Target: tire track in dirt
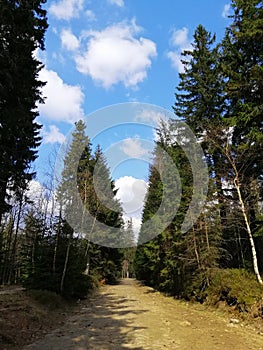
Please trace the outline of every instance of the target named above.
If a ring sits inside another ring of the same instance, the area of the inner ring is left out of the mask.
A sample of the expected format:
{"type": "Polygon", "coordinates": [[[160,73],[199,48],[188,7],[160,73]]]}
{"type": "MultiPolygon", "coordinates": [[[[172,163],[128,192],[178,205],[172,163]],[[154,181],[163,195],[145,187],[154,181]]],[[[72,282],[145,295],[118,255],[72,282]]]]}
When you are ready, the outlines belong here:
{"type": "Polygon", "coordinates": [[[244,327],[240,324],[236,325],[230,324],[228,318],[201,306],[196,307],[189,304],[177,301],[172,298],[168,298],[148,287],[142,286],[136,281],[132,279],[124,279],[119,285],[103,287],[99,293],[87,301],[82,307],[80,311],[70,318],[63,327],[54,331],[41,340],[24,348],[24,350],[104,350],[122,350],[126,349],[141,350],[157,350],[161,349],[176,350],[235,350],[263,350],[263,337],[251,329],[244,327]]]}

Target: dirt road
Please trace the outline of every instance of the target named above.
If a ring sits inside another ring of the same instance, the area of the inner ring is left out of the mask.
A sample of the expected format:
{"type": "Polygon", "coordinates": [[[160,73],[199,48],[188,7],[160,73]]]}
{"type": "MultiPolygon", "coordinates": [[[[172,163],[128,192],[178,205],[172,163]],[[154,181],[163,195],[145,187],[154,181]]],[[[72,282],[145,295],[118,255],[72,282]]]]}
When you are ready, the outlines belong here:
{"type": "Polygon", "coordinates": [[[161,349],[174,350],[215,350],[219,349],[228,350],[263,350],[263,336],[241,324],[234,324],[229,322],[229,317],[211,311],[202,306],[192,306],[164,296],[150,288],[143,286],[131,279],[124,279],[120,285],[103,287],[100,293],[92,298],[84,305],[79,312],[68,320],[63,327],[53,332],[40,341],[24,348],[34,350],[120,350],[128,349],[139,350],[157,350],[161,349]]]}

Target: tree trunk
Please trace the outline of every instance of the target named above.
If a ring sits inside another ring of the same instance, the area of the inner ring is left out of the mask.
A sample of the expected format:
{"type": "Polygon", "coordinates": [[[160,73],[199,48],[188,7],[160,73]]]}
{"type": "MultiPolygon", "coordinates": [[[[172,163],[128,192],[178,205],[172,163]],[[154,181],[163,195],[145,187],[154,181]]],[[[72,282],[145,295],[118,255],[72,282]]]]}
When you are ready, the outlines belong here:
{"type": "Polygon", "coordinates": [[[58,247],[59,240],[61,228],[62,216],[62,209],[60,205],[59,218],[59,220],[58,224],[57,233],[55,241],[54,252],[53,258],[52,271],[54,275],[56,271],[56,263],[58,247]]]}
{"type": "Polygon", "coordinates": [[[35,256],[36,246],[37,236],[38,234],[35,230],[33,238],[33,243],[31,255],[31,260],[32,272],[34,275],[35,271],[35,256]]]}
{"type": "Polygon", "coordinates": [[[242,263],[242,267],[245,268],[246,266],[244,257],[243,248],[242,244],[241,237],[239,230],[239,227],[238,229],[238,241],[240,249],[241,259],[242,263]]]}
{"type": "Polygon", "coordinates": [[[193,236],[194,250],[196,258],[196,260],[198,265],[199,271],[201,268],[200,259],[197,246],[196,239],[195,230],[194,225],[192,228],[193,236]]]}
{"type": "Polygon", "coordinates": [[[207,220],[206,215],[204,215],[204,220],[205,230],[206,242],[208,251],[210,252],[210,248],[209,237],[208,231],[207,220]]]}
{"type": "Polygon", "coordinates": [[[4,264],[3,268],[2,281],[3,284],[6,284],[7,282],[6,278],[9,271],[10,266],[11,254],[11,248],[13,236],[13,232],[15,220],[15,215],[14,217],[11,213],[11,217],[7,227],[8,228],[7,235],[6,247],[5,248],[6,252],[4,256],[4,260],[3,264],[4,264]]]}
{"type": "Polygon", "coordinates": [[[249,225],[248,217],[246,212],[244,203],[240,189],[240,185],[239,182],[238,177],[237,175],[234,181],[234,184],[237,191],[239,200],[241,207],[242,212],[246,227],[249,238],[252,254],[252,258],[254,271],[256,275],[258,281],[262,286],[263,284],[263,282],[260,275],[258,267],[257,255],[256,252],[255,245],[253,237],[251,230],[250,223],[249,225]]]}
{"type": "Polygon", "coordinates": [[[68,263],[70,250],[71,242],[71,237],[69,237],[69,240],[67,248],[65,260],[64,265],[61,281],[60,287],[60,291],[62,294],[64,287],[64,282],[66,274],[68,263]]]}
{"type": "Polygon", "coordinates": [[[227,142],[226,151],[226,155],[234,171],[235,175],[234,181],[234,185],[238,195],[238,199],[241,207],[241,211],[245,222],[246,228],[248,235],[251,248],[252,255],[252,259],[254,271],[258,281],[263,286],[263,282],[260,275],[258,267],[257,255],[254,241],[250,225],[246,211],[244,201],[242,197],[240,186],[239,178],[239,174],[234,160],[232,158],[229,151],[229,146],[227,142]]]}
{"type": "Polygon", "coordinates": [[[89,254],[90,241],[88,241],[85,253],[86,261],[87,261],[86,266],[86,268],[84,272],[85,275],[89,275],[90,271],[90,252],[89,254]]]}
{"type": "Polygon", "coordinates": [[[10,264],[9,271],[8,284],[11,284],[12,282],[12,277],[13,277],[16,260],[17,246],[17,240],[19,228],[20,221],[21,217],[23,201],[23,193],[22,195],[19,204],[18,214],[15,232],[14,237],[10,264]]]}

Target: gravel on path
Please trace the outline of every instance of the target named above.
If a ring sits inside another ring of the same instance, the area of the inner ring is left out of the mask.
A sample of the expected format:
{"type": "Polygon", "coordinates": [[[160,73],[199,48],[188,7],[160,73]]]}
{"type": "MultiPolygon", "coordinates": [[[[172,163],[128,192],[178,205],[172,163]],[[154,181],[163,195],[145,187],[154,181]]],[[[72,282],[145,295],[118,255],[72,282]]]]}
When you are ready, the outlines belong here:
{"type": "Polygon", "coordinates": [[[100,292],[85,302],[80,311],[70,318],[63,327],[58,329],[47,335],[41,340],[24,348],[24,350],[121,350],[129,349],[138,350],[157,350],[161,349],[174,350],[258,350],[263,350],[263,336],[243,325],[229,322],[227,315],[223,315],[204,306],[195,306],[166,297],[151,288],[141,285],[138,281],[131,279],[123,279],[119,285],[101,287],[100,292]]]}

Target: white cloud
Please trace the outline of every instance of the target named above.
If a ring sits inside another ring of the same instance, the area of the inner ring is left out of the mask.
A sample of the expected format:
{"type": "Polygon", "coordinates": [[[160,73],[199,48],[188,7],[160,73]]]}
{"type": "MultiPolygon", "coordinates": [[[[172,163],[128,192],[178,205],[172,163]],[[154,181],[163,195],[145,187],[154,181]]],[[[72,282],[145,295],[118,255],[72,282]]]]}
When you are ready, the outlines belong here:
{"type": "Polygon", "coordinates": [[[31,180],[29,184],[28,189],[26,193],[32,203],[30,206],[32,206],[36,208],[41,212],[49,215],[52,214],[58,215],[59,211],[59,206],[57,202],[56,201],[56,196],[55,192],[39,183],[39,182],[35,180],[31,180]]]}
{"type": "Polygon", "coordinates": [[[29,186],[26,194],[29,198],[30,200],[34,202],[34,203],[39,201],[43,198],[45,190],[43,186],[37,181],[35,180],[31,180],[29,184],[29,186]]]}
{"type": "Polygon", "coordinates": [[[49,13],[53,15],[58,19],[63,20],[69,20],[73,18],[79,17],[80,12],[83,10],[84,0],[61,0],[57,2],[52,4],[49,9],[49,13]]]}
{"type": "Polygon", "coordinates": [[[184,70],[184,66],[182,62],[181,61],[181,53],[170,51],[169,51],[167,55],[167,56],[171,61],[172,67],[176,69],[179,73],[182,73],[184,70]]]}
{"type": "Polygon", "coordinates": [[[132,224],[133,232],[135,237],[135,241],[137,241],[141,226],[142,222],[141,217],[131,217],[127,215],[123,215],[124,222],[127,224],[130,220],[131,218],[132,220],[132,224]]]}
{"type": "Polygon", "coordinates": [[[65,136],[59,131],[58,127],[54,125],[50,125],[49,127],[49,131],[44,130],[43,133],[44,143],[58,143],[62,144],[65,140],[65,136]]]}
{"type": "Polygon", "coordinates": [[[228,18],[228,17],[230,14],[231,5],[229,4],[225,4],[222,12],[222,17],[224,18],[228,18]]]}
{"type": "Polygon", "coordinates": [[[78,38],[70,31],[72,30],[67,29],[63,29],[61,33],[61,37],[62,47],[70,51],[74,51],[78,49],[80,44],[78,38]]]}
{"type": "Polygon", "coordinates": [[[46,119],[56,121],[61,121],[69,123],[73,123],[79,120],[84,118],[84,112],[81,106],[84,99],[84,95],[80,87],[66,84],[63,81],[55,71],[49,70],[45,68],[40,71],[39,76],[40,80],[48,83],[43,87],[43,96],[46,97],[45,103],[39,105],[40,117],[46,119]]]}
{"type": "Polygon", "coordinates": [[[172,35],[171,42],[173,46],[179,46],[181,47],[185,45],[188,41],[188,32],[189,32],[188,28],[184,27],[182,29],[174,30],[172,35]]]}
{"type": "Polygon", "coordinates": [[[135,178],[131,176],[125,176],[120,178],[115,181],[115,185],[118,190],[116,197],[119,199],[122,206],[124,212],[123,217],[125,222],[132,219],[133,232],[134,232],[136,239],[140,230],[145,197],[148,189],[148,184],[143,180],[135,178]]]}
{"type": "Polygon", "coordinates": [[[167,123],[168,119],[171,118],[171,113],[169,114],[168,112],[164,111],[163,112],[156,110],[144,108],[138,115],[136,115],[135,121],[145,123],[152,126],[153,138],[156,142],[159,138],[157,130],[161,125],[161,123],[167,123]]]}
{"type": "Polygon", "coordinates": [[[115,181],[115,186],[118,190],[117,195],[116,193],[116,198],[119,199],[123,207],[124,213],[127,217],[135,217],[139,219],[141,218],[144,203],[144,199],[147,191],[148,185],[144,180],[138,179],[131,176],[125,176],[120,178],[115,181]]]}
{"type": "Polygon", "coordinates": [[[180,73],[184,71],[184,66],[181,61],[181,53],[186,50],[192,51],[192,47],[189,39],[188,38],[189,31],[188,28],[184,27],[183,28],[176,30],[173,31],[171,39],[171,45],[172,45],[174,49],[173,50],[168,52],[167,56],[170,60],[173,68],[174,68],[180,73]]]}
{"type": "Polygon", "coordinates": [[[156,111],[152,109],[143,109],[140,114],[136,115],[135,121],[144,122],[148,124],[150,124],[157,127],[158,126],[159,126],[160,121],[163,120],[167,119],[167,116],[169,119],[169,116],[166,115],[165,112],[156,111]]]}
{"type": "Polygon", "coordinates": [[[109,3],[115,5],[120,6],[118,7],[123,7],[124,5],[124,1],[122,0],[108,0],[109,3]]]}
{"type": "Polygon", "coordinates": [[[122,141],[120,148],[124,153],[130,157],[135,158],[139,158],[144,155],[148,154],[149,151],[147,149],[143,148],[141,141],[137,138],[127,138],[122,141]]]}
{"type": "Polygon", "coordinates": [[[105,88],[110,88],[113,84],[122,83],[127,87],[135,87],[147,77],[147,69],[151,67],[151,60],[156,54],[156,44],[152,41],[143,37],[135,38],[141,30],[136,24],[134,20],[130,24],[124,23],[120,23],[116,25],[108,27],[101,31],[91,31],[83,34],[88,38],[88,44],[87,51],[77,57],[76,62],[78,71],[89,76],[105,88]]]}

